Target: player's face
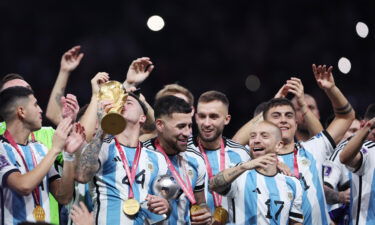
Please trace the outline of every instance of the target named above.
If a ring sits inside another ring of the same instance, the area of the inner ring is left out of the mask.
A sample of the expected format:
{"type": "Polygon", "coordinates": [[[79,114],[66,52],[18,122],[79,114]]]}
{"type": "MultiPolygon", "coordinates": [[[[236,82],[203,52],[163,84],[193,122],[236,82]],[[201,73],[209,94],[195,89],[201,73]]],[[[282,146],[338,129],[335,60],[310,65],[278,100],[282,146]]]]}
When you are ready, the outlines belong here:
{"type": "Polygon", "coordinates": [[[163,139],[166,144],[171,148],[177,152],[181,152],[186,151],[188,139],[191,135],[192,131],[192,117],[190,113],[184,114],[186,113],[174,113],[170,116],[163,116],[158,123],[162,123],[159,127],[157,124],[158,134],[158,138],[163,139]]]}
{"type": "Polygon", "coordinates": [[[42,111],[38,104],[36,98],[33,96],[35,95],[29,95],[28,98],[29,98],[24,106],[25,110],[24,111],[24,119],[23,117],[24,123],[32,130],[30,131],[35,131],[40,129],[42,125],[42,111]]]}
{"type": "Polygon", "coordinates": [[[253,128],[252,129],[250,133],[249,144],[249,146],[251,150],[251,156],[254,158],[270,153],[277,153],[277,146],[279,142],[280,144],[280,135],[278,139],[274,130],[278,128],[276,128],[269,124],[264,123],[260,123],[259,125],[253,128]]]}
{"type": "Polygon", "coordinates": [[[220,101],[211,101],[213,102],[204,103],[200,102],[197,106],[197,112],[195,118],[198,128],[199,132],[199,136],[203,141],[208,142],[212,142],[216,140],[221,137],[224,127],[229,123],[230,119],[230,115],[228,115],[228,110],[226,106],[220,101]]]}
{"type": "Polygon", "coordinates": [[[19,79],[13,79],[15,80],[11,80],[7,82],[3,85],[2,90],[12,87],[18,86],[25,87],[29,89],[31,89],[31,87],[25,80],[19,79]]]}
{"type": "Polygon", "coordinates": [[[352,123],[351,125],[344,135],[342,139],[342,140],[346,140],[346,139],[354,134],[360,129],[360,125],[361,125],[359,120],[355,119],[352,123]]]}
{"type": "Polygon", "coordinates": [[[292,107],[288,105],[283,105],[279,106],[271,107],[266,116],[266,120],[273,123],[274,124],[279,127],[282,133],[282,139],[287,143],[291,142],[293,140],[297,127],[295,113],[292,107]]]}
{"type": "Polygon", "coordinates": [[[128,96],[124,106],[125,111],[124,109],[123,115],[127,122],[136,123],[140,122],[144,122],[145,118],[142,108],[138,101],[133,97],[132,96],[128,96]]]}

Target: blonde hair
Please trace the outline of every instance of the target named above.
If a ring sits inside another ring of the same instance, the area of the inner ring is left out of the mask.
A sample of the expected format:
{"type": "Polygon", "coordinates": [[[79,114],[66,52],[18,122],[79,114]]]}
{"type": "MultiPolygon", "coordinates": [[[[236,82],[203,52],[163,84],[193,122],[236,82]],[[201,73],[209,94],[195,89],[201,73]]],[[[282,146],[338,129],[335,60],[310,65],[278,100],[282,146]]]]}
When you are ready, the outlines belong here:
{"type": "Polygon", "coordinates": [[[156,94],[155,99],[156,100],[160,99],[162,97],[177,94],[181,94],[187,97],[189,106],[193,106],[194,104],[194,98],[192,93],[186,88],[178,84],[169,84],[167,85],[166,85],[156,94]]]}

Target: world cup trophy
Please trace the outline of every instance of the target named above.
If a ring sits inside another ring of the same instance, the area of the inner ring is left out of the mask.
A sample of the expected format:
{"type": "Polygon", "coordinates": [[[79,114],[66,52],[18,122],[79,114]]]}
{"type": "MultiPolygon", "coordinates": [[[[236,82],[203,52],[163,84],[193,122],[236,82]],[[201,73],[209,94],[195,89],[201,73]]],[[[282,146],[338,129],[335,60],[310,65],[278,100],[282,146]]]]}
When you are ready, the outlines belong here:
{"type": "Polygon", "coordinates": [[[128,95],[124,89],[121,83],[117,81],[109,81],[100,85],[99,96],[99,100],[107,100],[112,101],[114,106],[109,111],[103,118],[101,121],[101,126],[104,132],[112,135],[116,135],[122,132],[125,128],[126,124],[126,120],[122,115],[122,111],[128,95]]]}

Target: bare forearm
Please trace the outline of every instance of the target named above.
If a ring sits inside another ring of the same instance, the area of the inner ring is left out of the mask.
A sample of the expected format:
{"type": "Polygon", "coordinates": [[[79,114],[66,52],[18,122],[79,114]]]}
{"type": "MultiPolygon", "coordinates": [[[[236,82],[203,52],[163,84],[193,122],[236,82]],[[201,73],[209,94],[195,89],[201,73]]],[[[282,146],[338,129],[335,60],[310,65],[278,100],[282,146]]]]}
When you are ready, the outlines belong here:
{"type": "Polygon", "coordinates": [[[250,132],[251,128],[253,127],[260,122],[264,120],[263,119],[262,113],[260,113],[249,121],[239,129],[233,137],[232,140],[241,144],[244,145],[248,144],[250,132]]]}
{"type": "Polygon", "coordinates": [[[66,87],[69,77],[70,73],[68,71],[60,70],[57,78],[50,96],[49,101],[47,107],[46,115],[49,120],[56,125],[61,121],[62,117],[62,107],[60,101],[62,96],[64,96],[65,91],[66,87]]]}
{"type": "Polygon", "coordinates": [[[53,195],[60,204],[64,205],[68,204],[71,200],[73,195],[74,189],[74,181],[75,165],[74,161],[65,161],[64,163],[63,170],[63,174],[61,179],[55,181],[57,182],[56,186],[54,186],[55,190],[52,190],[53,195]]]}
{"type": "Polygon", "coordinates": [[[326,199],[326,202],[329,204],[335,204],[340,202],[339,199],[339,192],[336,191],[326,185],[324,185],[324,191],[326,199]]]}
{"type": "Polygon", "coordinates": [[[223,170],[215,176],[209,181],[209,189],[218,193],[222,193],[226,191],[232,182],[246,170],[240,165],[235,167],[223,170]]]}
{"type": "Polygon", "coordinates": [[[81,125],[85,128],[86,140],[87,141],[89,142],[92,139],[95,132],[96,127],[97,123],[97,116],[98,98],[95,96],[93,96],[90,101],[89,105],[80,120],[81,125]]]}
{"type": "Polygon", "coordinates": [[[319,120],[305,104],[301,109],[304,116],[304,120],[305,122],[310,135],[310,136],[314,136],[323,130],[323,127],[319,120]]]}
{"type": "Polygon", "coordinates": [[[349,167],[356,168],[358,165],[361,159],[360,153],[359,152],[361,148],[363,143],[368,135],[369,129],[368,127],[363,127],[365,128],[362,128],[356,133],[354,137],[350,139],[350,140],[344,148],[343,150],[340,154],[340,161],[344,164],[348,165],[349,167]]]}
{"type": "Polygon", "coordinates": [[[29,172],[24,174],[16,173],[12,174],[8,177],[7,184],[10,188],[18,192],[23,195],[27,195],[31,193],[42,181],[53,165],[58,154],[58,152],[57,152],[52,149],[46,154],[46,155],[43,159],[39,164],[37,164],[39,165],[29,172]]]}
{"type": "Polygon", "coordinates": [[[354,119],[354,111],[346,98],[336,85],[329,89],[324,90],[330,100],[331,103],[335,113],[336,118],[337,117],[346,118],[350,118],[354,119]]]}
{"type": "Polygon", "coordinates": [[[98,159],[101,146],[103,142],[102,137],[103,131],[99,128],[97,132],[93,139],[89,144],[85,146],[79,160],[76,171],[76,179],[77,181],[82,183],[86,183],[91,180],[97,171],[99,166],[98,159]]]}

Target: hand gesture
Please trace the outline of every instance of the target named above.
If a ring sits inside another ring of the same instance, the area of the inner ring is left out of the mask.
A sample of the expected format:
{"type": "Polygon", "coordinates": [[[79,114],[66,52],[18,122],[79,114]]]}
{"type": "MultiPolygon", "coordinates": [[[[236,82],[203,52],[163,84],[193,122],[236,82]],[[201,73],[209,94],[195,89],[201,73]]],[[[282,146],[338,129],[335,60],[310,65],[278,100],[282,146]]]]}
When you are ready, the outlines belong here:
{"type": "Polygon", "coordinates": [[[72,131],[66,141],[65,147],[65,151],[71,154],[75,153],[82,145],[86,139],[84,128],[80,123],[75,123],[72,131]]]}
{"type": "Polygon", "coordinates": [[[279,162],[278,160],[277,167],[280,171],[283,174],[287,176],[293,176],[293,174],[292,174],[290,169],[287,165],[282,162],[279,162]]]}
{"type": "Polygon", "coordinates": [[[75,46],[72,48],[64,53],[61,59],[61,63],[60,70],[67,72],[71,72],[76,69],[76,68],[80,63],[80,62],[84,55],[83,53],[80,53],[81,46],[75,46]]]}
{"type": "Polygon", "coordinates": [[[322,89],[326,90],[330,89],[335,86],[335,83],[332,72],[333,68],[331,65],[328,69],[327,69],[326,65],[321,66],[320,64],[318,67],[314,64],[313,63],[312,68],[314,75],[319,87],[322,89]]]}
{"type": "Polygon", "coordinates": [[[130,86],[125,88],[128,88],[131,86],[137,86],[145,80],[150,74],[154,68],[154,66],[151,61],[150,58],[146,57],[142,57],[137,59],[132,62],[129,68],[126,76],[126,80],[125,83],[130,86]]]}
{"type": "Polygon", "coordinates": [[[242,164],[247,170],[249,170],[257,168],[267,168],[268,165],[272,165],[276,163],[277,161],[277,157],[275,153],[270,153],[259,157],[255,159],[250,160],[242,164]]]}
{"type": "Polygon", "coordinates": [[[146,197],[148,209],[153,213],[158,214],[166,214],[169,210],[169,204],[167,200],[161,197],[153,195],[149,195],[146,197]]]}
{"type": "Polygon", "coordinates": [[[108,73],[104,72],[98,72],[91,81],[92,91],[93,96],[97,95],[99,93],[100,85],[101,84],[106,82],[109,81],[110,78],[108,73]]]}
{"type": "Polygon", "coordinates": [[[73,221],[74,224],[77,225],[94,225],[94,219],[93,214],[89,212],[87,208],[83,202],[79,202],[79,205],[81,206],[73,205],[71,211],[70,216],[73,221]]]}
{"type": "Polygon", "coordinates": [[[61,97],[62,113],[62,118],[66,118],[69,117],[73,120],[71,121],[75,121],[80,108],[77,100],[76,96],[75,96],[71,94],[67,94],[66,98],[65,96],[61,97]]]}
{"type": "Polygon", "coordinates": [[[73,125],[70,123],[72,123],[72,119],[69,117],[62,119],[60,123],[58,125],[55,131],[52,141],[52,148],[60,152],[64,149],[67,138],[71,130],[73,125]]]}
{"type": "Polygon", "coordinates": [[[191,224],[194,225],[203,224],[201,225],[211,224],[212,220],[212,216],[208,208],[209,207],[201,207],[203,208],[199,210],[194,212],[191,212],[191,224]]]}
{"type": "Polygon", "coordinates": [[[350,188],[347,189],[347,190],[339,192],[339,202],[343,204],[350,204],[350,188]]]}
{"type": "Polygon", "coordinates": [[[274,97],[275,98],[285,98],[287,96],[288,92],[288,88],[285,83],[279,90],[274,97]]]}

